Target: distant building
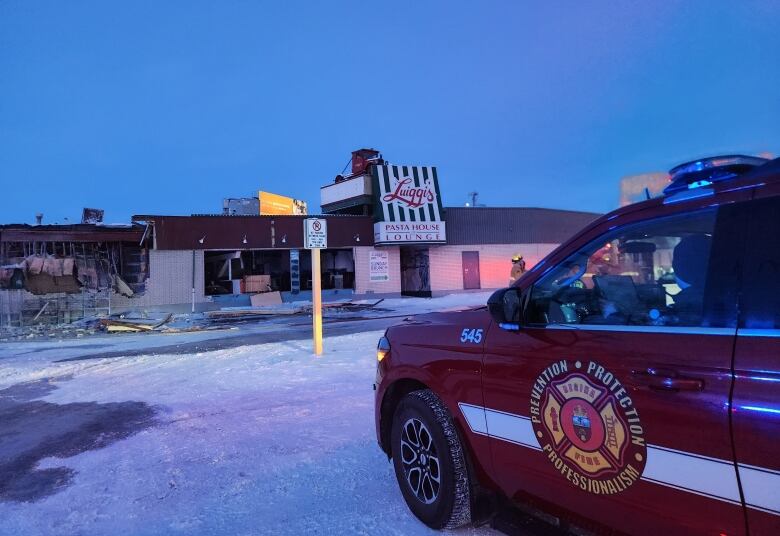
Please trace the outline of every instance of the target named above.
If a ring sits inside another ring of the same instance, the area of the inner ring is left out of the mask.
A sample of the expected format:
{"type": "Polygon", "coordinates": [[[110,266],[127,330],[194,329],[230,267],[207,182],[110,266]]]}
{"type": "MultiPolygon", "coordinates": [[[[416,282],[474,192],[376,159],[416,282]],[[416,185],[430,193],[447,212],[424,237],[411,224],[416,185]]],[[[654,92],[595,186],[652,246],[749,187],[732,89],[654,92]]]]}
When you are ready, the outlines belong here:
{"type": "Polygon", "coordinates": [[[623,177],[620,181],[620,206],[626,206],[647,199],[648,197],[655,197],[661,194],[663,190],[669,183],[669,174],[665,172],[652,172],[641,174],[623,177]]]}
{"type": "Polygon", "coordinates": [[[305,201],[300,200],[263,191],[258,191],[258,196],[255,198],[224,198],[222,215],[250,216],[263,215],[303,215],[307,214],[307,205],[305,201]]]}
{"type": "Polygon", "coordinates": [[[247,216],[260,214],[259,202],[259,198],[225,198],[223,201],[223,215],[242,215],[247,216]]]}
{"type": "Polygon", "coordinates": [[[307,215],[307,205],[305,201],[299,200],[289,197],[262,191],[258,191],[259,207],[259,215],[307,215]]]}

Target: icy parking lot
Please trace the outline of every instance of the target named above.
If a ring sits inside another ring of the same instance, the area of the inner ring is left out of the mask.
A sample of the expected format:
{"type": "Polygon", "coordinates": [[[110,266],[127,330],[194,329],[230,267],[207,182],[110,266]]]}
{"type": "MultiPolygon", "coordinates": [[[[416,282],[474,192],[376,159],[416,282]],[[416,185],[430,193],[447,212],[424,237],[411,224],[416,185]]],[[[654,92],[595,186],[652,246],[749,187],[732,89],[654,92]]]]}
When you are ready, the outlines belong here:
{"type": "MultiPolygon", "coordinates": [[[[0,534],[16,535],[195,534],[433,534],[409,514],[398,490],[391,465],[375,443],[372,386],[375,370],[375,346],[381,330],[325,338],[325,356],[314,358],[308,339],[229,347],[205,352],[160,354],[142,353],[143,338],[122,337],[111,340],[110,351],[133,350],[131,356],[60,361],[86,353],[95,343],[85,340],[55,344],[31,343],[0,346],[0,534]]],[[[493,531],[468,529],[460,534],[485,534],[493,531]]],[[[467,297],[469,303],[485,297],[467,297]]]]}

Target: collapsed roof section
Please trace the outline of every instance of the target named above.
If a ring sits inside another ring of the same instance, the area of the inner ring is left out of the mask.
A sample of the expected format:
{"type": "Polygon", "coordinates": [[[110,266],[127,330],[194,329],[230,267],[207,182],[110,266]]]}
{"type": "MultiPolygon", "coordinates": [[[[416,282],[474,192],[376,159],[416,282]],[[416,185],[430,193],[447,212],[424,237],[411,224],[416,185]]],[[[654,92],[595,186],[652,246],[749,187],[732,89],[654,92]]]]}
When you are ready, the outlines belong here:
{"type": "Polygon", "coordinates": [[[103,290],[111,288],[126,296],[143,293],[148,275],[148,249],[146,227],[139,225],[113,225],[91,224],[57,225],[27,225],[14,224],[0,226],[0,289],[23,289],[33,294],[77,293],[83,290],[103,290]]]}

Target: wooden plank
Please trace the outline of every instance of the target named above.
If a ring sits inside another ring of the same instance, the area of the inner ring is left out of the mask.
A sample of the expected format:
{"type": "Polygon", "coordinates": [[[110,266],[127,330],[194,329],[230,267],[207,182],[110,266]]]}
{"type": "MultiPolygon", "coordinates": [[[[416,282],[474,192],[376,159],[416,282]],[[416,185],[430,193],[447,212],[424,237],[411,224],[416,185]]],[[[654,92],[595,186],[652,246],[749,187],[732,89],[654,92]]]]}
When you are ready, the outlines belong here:
{"type": "Polygon", "coordinates": [[[254,294],[250,297],[250,302],[253,307],[263,306],[268,305],[278,305],[282,304],[281,292],[275,291],[273,292],[269,292],[254,294]]]}

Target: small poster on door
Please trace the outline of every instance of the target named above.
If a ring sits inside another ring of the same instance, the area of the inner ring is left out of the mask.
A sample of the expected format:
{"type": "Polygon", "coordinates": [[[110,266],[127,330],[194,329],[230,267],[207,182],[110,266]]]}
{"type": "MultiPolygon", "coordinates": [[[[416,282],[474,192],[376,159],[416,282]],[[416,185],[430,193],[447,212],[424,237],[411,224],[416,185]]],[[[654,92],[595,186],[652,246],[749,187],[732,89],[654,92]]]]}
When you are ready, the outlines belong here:
{"type": "Polygon", "coordinates": [[[382,281],[389,281],[389,255],[387,251],[371,251],[369,258],[369,277],[371,282],[382,281]]]}

